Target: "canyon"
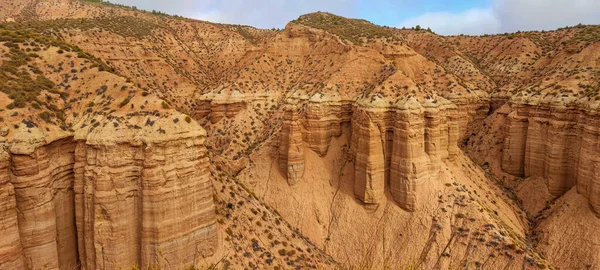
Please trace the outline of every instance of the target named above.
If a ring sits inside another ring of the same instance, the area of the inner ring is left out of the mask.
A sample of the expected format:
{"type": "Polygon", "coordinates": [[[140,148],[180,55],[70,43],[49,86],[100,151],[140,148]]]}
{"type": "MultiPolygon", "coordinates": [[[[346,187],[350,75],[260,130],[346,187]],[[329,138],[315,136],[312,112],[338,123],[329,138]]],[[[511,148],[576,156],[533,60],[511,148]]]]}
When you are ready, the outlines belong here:
{"type": "Polygon", "coordinates": [[[600,27],[592,25],[569,27],[552,31],[476,36],[443,36],[424,30],[390,28],[322,12],[304,14],[278,31],[200,21],[101,2],[70,0],[0,1],[0,230],[0,269],[115,269],[119,268],[212,269],[297,269],[301,268],[332,269],[594,269],[600,267],[600,120],[598,112],[600,105],[600,27]]]}

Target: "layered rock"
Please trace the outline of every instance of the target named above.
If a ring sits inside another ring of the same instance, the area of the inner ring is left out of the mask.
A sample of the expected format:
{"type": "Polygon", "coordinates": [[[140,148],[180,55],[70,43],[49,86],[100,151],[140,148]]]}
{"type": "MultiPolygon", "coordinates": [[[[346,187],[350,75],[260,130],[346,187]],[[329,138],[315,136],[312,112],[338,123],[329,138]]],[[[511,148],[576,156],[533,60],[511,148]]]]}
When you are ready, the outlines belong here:
{"type": "Polygon", "coordinates": [[[358,101],[354,116],[366,114],[371,117],[353,117],[353,137],[352,144],[355,149],[355,195],[366,203],[379,203],[378,198],[383,198],[383,188],[388,181],[393,199],[405,210],[414,211],[417,198],[417,190],[420,183],[434,177],[439,170],[442,161],[457,154],[458,149],[456,145],[459,133],[456,115],[455,106],[441,97],[435,100],[429,98],[422,102],[413,97],[402,99],[393,105],[378,97],[358,101]],[[363,194],[374,194],[370,196],[360,196],[363,194]],[[366,157],[369,162],[362,162],[366,157]],[[367,148],[363,142],[368,142],[367,148]],[[370,122],[377,122],[376,126],[370,122]]]}
{"type": "Polygon", "coordinates": [[[238,91],[227,91],[223,90],[217,93],[209,93],[202,96],[198,99],[194,114],[194,118],[201,119],[211,114],[211,123],[218,123],[221,119],[234,117],[241,111],[246,109],[247,103],[243,94],[238,91]]]}
{"type": "Polygon", "coordinates": [[[19,232],[17,212],[17,206],[14,188],[10,180],[10,173],[9,169],[10,163],[9,155],[4,148],[0,148],[0,228],[2,228],[2,236],[0,239],[0,269],[21,269],[25,268],[25,263],[23,255],[23,250],[19,232]]]}
{"type": "Polygon", "coordinates": [[[355,149],[354,151],[355,155],[354,160],[355,162],[354,193],[356,197],[366,204],[376,204],[380,202],[384,199],[385,176],[387,165],[384,149],[383,137],[381,129],[371,120],[370,115],[366,112],[359,111],[354,113],[353,124],[353,134],[352,145],[355,149]]]}
{"type": "Polygon", "coordinates": [[[513,175],[523,177],[540,176],[547,180],[548,189],[552,195],[559,196],[575,186],[579,192],[588,198],[596,212],[600,214],[600,161],[597,154],[599,150],[600,120],[596,109],[573,103],[566,105],[537,97],[530,97],[520,98],[516,97],[511,102],[513,111],[508,117],[509,125],[503,148],[502,167],[504,171],[513,175]]]}
{"type": "Polygon", "coordinates": [[[446,94],[444,97],[446,98],[456,105],[457,121],[459,126],[460,142],[471,136],[471,127],[480,125],[489,114],[490,110],[493,110],[496,105],[491,102],[488,94],[482,91],[474,90],[467,94],[459,93],[446,94]]]}
{"type": "Polygon", "coordinates": [[[322,156],[326,154],[332,137],[336,137],[341,135],[341,124],[350,121],[352,106],[350,101],[343,101],[336,95],[317,92],[311,97],[306,105],[306,118],[304,124],[306,131],[303,138],[308,144],[311,149],[322,156]]]}
{"type": "Polygon", "coordinates": [[[24,153],[12,150],[10,171],[11,175],[11,182],[15,189],[16,200],[18,212],[18,222],[19,232],[26,268],[30,269],[43,268],[72,268],[78,266],[77,247],[77,240],[75,226],[75,211],[73,185],[74,181],[73,167],[74,161],[75,142],[70,138],[64,138],[36,148],[32,153],[24,153]]]}
{"type": "Polygon", "coordinates": [[[153,124],[161,127],[156,131],[151,125],[141,129],[119,128],[108,125],[94,129],[89,133],[85,130],[78,130],[75,136],[64,136],[50,143],[39,143],[32,146],[33,139],[11,145],[10,155],[0,155],[0,190],[2,197],[2,238],[0,242],[0,266],[9,268],[90,269],[107,269],[128,268],[132,266],[182,268],[192,265],[201,257],[212,253],[216,243],[216,220],[212,198],[212,187],[209,177],[207,152],[203,145],[206,133],[194,122],[175,127],[173,118],[152,119],[153,124]],[[21,147],[24,142],[29,147],[21,147]]]}
{"type": "Polygon", "coordinates": [[[279,166],[281,171],[287,178],[288,184],[293,185],[303,178],[305,161],[304,148],[302,137],[302,131],[300,125],[298,114],[298,107],[294,104],[289,104],[284,107],[285,113],[284,120],[280,136],[279,157],[279,166]]]}
{"type": "Polygon", "coordinates": [[[360,98],[353,104],[351,113],[347,108],[351,104],[317,93],[304,106],[290,100],[285,108],[285,117],[280,136],[279,166],[291,186],[302,177],[304,170],[304,152],[300,133],[312,150],[321,155],[326,155],[331,138],[341,134],[341,124],[351,121],[351,130],[350,153],[354,160],[354,196],[366,204],[379,204],[385,197],[385,187],[389,185],[392,196],[401,207],[409,211],[414,211],[417,198],[417,189],[420,183],[434,177],[441,167],[441,162],[455,156],[459,150],[457,145],[459,133],[458,113],[454,104],[440,96],[435,99],[430,97],[424,98],[420,101],[414,96],[393,103],[378,95],[360,98]],[[305,129],[301,128],[298,111],[300,106],[306,108],[304,125],[305,129]]]}

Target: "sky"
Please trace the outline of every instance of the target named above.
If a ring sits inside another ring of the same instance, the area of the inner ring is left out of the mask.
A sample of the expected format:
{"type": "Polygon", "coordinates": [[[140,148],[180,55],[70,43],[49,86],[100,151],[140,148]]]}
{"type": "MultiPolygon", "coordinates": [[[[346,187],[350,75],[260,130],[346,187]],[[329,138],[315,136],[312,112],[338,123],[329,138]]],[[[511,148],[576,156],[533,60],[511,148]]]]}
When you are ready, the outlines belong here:
{"type": "Polygon", "coordinates": [[[141,9],[154,10],[212,22],[249,25],[261,28],[284,28],[287,23],[303,14],[318,11],[324,11],[351,18],[363,18],[376,24],[400,28],[405,27],[409,28],[418,25],[425,28],[429,27],[438,34],[449,35],[465,34],[475,35],[534,30],[551,30],[561,27],[581,24],[600,24],[600,0],[440,0],[436,1],[430,0],[166,0],[110,0],[111,2],[135,6],[141,9]]]}

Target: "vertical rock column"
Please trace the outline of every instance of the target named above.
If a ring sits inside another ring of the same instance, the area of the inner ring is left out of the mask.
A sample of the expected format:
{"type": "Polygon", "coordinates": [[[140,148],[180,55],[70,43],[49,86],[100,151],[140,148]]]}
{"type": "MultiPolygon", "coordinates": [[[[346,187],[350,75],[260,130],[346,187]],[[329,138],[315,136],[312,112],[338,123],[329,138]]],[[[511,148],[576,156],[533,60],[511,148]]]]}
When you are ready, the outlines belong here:
{"type": "Polygon", "coordinates": [[[358,109],[355,113],[355,117],[353,120],[353,130],[352,135],[356,146],[355,155],[355,173],[354,192],[355,196],[366,204],[379,204],[384,197],[385,177],[385,162],[384,151],[382,143],[383,138],[379,128],[372,123],[369,114],[365,111],[358,109]]]}
{"type": "Polygon", "coordinates": [[[14,185],[18,212],[18,221],[26,267],[31,269],[44,268],[73,268],[78,265],[77,254],[77,242],[75,230],[75,208],[73,202],[73,168],[75,143],[70,139],[62,139],[45,146],[38,147],[32,154],[24,154],[16,153],[12,154],[11,181],[14,185]]]}
{"type": "Polygon", "coordinates": [[[285,108],[285,113],[284,120],[280,136],[279,157],[279,167],[283,175],[287,177],[288,184],[293,185],[297,183],[303,177],[305,160],[304,151],[304,147],[302,139],[302,133],[298,117],[297,105],[288,104],[285,108]]]}
{"type": "Polygon", "coordinates": [[[510,174],[517,176],[524,176],[525,170],[524,172],[525,161],[526,145],[528,125],[528,121],[526,117],[518,116],[516,110],[508,115],[508,128],[503,147],[502,162],[501,161],[502,170],[510,174]]]}
{"type": "Polygon", "coordinates": [[[399,206],[408,211],[414,211],[417,198],[417,188],[421,181],[426,181],[429,177],[430,172],[429,169],[430,163],[428,155],[425,152],[425,126],[422,108],[420,104],[414,100],[409,100],[405,104],[401,104],[398,109],[394,130],[394,143],[390,169],[390,186],[392,196],[399,206]]]}
{"type": "Polygon", "coordinates": [[[588,198],[591,205],[597,216],[600,217],[600,156],[597,154],[600,153],[600,117],[596,114],[588,115],[584,118],[585,124],[582,131],[582,138],[580,152],[578,178],[578,192],[582,194],[588,198]]]}
{"type": "Polygon", "coordinates": [[[83,224],[84,231],[79,237],[84,242],[86,258],[90,259],[83,264],[89,269],[114,269],[135,265],[140,266],[140,250],[142,195],[140,191],[140,187],[142,180],[141,174],[144,156],[141,148],[126,144],[114,144],[112,145],[86,145],[86,164],[83,178],[78,180],[83,180],[83,215],[77,217],[79,224],[83,224]]]}
{"type": "Polygon", "coordinates": [[[96,130],[86,138],[85,144],[80,136],[76,153],[75,178],[78,233],[82,268],[93,269],[109,269],[128,268],[135,265],[141,268],[151,267],[180,269],[195,265],[200,258],[212,254],[216,245],[216,219],[212,197],[212,185],[209,178],[208,159],[204,143],[207,134],[195,123],[174,127],[173,120],[160,118],[154,124],[170,131],[164,135],[148,127],[144,130],[96,130]]]}
{"type": "Polygon", "coordinates": [[[86,182],[87,148],[84,140],[78,140],[76,145],[75,152],[75,160],[73,169],[74,173],[75,210],[79,258],[80,266],[81,269],[95,269],[95,259],[94,220],[94,185],[86,182]]]}
{"type": "Polygon", "coordinates": [[[545,163],[547,148],[548,131],[549,125],[548,120],[536,117],[530,117],[527,133],[526,145],[525,160],[524,165],[525,177],[536,176],[545,176],[545,163]]]}
{"type": "Polygon", "coordinates": [[[544,175],[548,182],[548,189],[551,194],[555,196],[560,196],[576,185],[576,173],[574,173],[575,168],[571,164],[577,163],[579,156],[579,142],[572,140],[573,137],[577,138],[576,128],[567,121],[551,120],[548,126],[548,140],[545,142],[547,151],[544,163],[545,168],[544,175]],[[577,155],[574,156],[569,154],[576,151],[577,155]],[[572,135],[574,132],[575,136],[572,135]]]}
{"type": "Polygon", "coordinates": [[[593,209],[598,217],[600,218],[600,160],[596,159],[596,161],[594,165],[594,169],[593,176],[591,180],[589,189],[588,194],[589,201],[593,209]]]}
{"type": "Polygon", "coordinates": [[[581,144],[579,156],[579,161],[577,173],[577,188],[578,192],[588,198],[591,187],[593,181],[595,164],[599,163],[598,156],[600,149],[599,140],[600,142],[600,127],[592,125],[584,125],[581,135],[581,144]]]}
{"type": "Polygon", "coordinates": [[[458,120],[459,117],[457,112],[457,108],[455,105],[448,101],[448,103],[446,106],[447,121],[448,129],[447,133],[448,137],[448,159],[453,161],[460,151],[458,146],[458,142],[460,135],[458,120]]]}
{"type": "Polygon", "coordinates": [[[439,110],[437,103],[427,102],[424,107],[424,133],[425,151],[428,155],[430,160],[430,170],[433,172],[439,171],[441,167],[442,158],[447,158],[448,152],[447,134],[445,133],[447,130],[447,126],[445,116],[445,112],[439,110]]]}
{"type": "Polygon", "coordinates": [[[0,226],[2,234],[0,237],[0,269],[24,269],[25,267],[22,248],[17,219],[17,208],[15,194],[13,186],[10,182],[9,163],[10,165],[9,154],[2,148],[0,148],[0,226]]]}
{"type": "Polygon", "coordinates": [[[312,150],[316,152],[321,156],[324,156],[327,152],[332,137],[336,137],[341,135],[341,113],[342,105],[338,97],[331,97],[323,93],[317,93],[311,97],[307,105],[306,118],[305,122],[306,132],[304,139],[312,150]]]}
{"type": "Polygon", "coordinates": [[[143,165],[141,189],[142,196],[141,215],[141,267],[146,268],[153,266],[164,268],[183,269],[195,264],[197,260],[205,256],[211,255],[216,244],[216,218],[213,199],[212,184],[209,178],[209,162],[206,148],[204,146],[204,137],[192,137],[183,139],[148,144],[143,147],[143,165]]]}

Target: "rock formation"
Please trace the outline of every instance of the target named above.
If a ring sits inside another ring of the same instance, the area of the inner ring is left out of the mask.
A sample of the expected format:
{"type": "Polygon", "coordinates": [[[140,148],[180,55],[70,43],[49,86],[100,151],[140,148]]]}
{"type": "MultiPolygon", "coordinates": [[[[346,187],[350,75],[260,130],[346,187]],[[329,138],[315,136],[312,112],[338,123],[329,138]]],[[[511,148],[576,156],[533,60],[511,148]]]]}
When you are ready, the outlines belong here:
{"type": "Polygon", "coordinates": [[[198,100],[194,116],[197,119],[201,119],[211,114],[211,123],[216,123],[225,117],[227,118],[231,118],[238,114],[241,111],[245,109],[247,104],[245,100],[245,96],[238,91],[228,92],[230,91],[220,91],[217,93],[211,93],[201,96],[198,100]]]}
{"type": "Polygon", "coordinates": [[[600,120],[596,108],[579,105],[575,103],[566,106],[549,98],[543,99],[539,97],[516,97],[510,102],[514,110],[508,115],[509,125],[504,144],[502,160],[502,169],[506,172],[516,176],[524,177],[539,176],[546,180],[549,192],[554,196],[559,196],[576,186],[579,193],[584,195],[589,201],[596,213],[600,215],[600,169],[600,161],[597,154],[599,150],[600,120]]]}
{"type": "Polygon", "coordinates": [[[320,92],[317,92],[311,97],[306,105],[306,116],[305,123],[306,131],[304,139],[312,150],[322,156],[326,154],[331,138],[341,135],[341,123],[347,121],[348,111],[351,108],[347,102],[342,102],[339,96],[320,92]]]}
{"type": "Polygon", "coordinates": [[[343,268],[379,268],[350,265],[377,255],[392,268],[404,268],[417,259],[416,268],[451,268],[459,264],[467,268],[542,268],[547,262],[538,252],[540,246],[564,255],[551,263],[554,268],[598,268],[598,251],[595,214],[600,213],[599,104],[600,27],[583,25],[551,31],[479,36],[444,36],[425,31],[376,26],[362,19],[350,19],[322,12],[303,15],[280,30],[211,23],[93,1],[51,0],[0,1],[0,234],[0,269],[75,268],[187,268],[206,255],[233,268],[275,268],[320,266],[308,253],[319,254],[312,241],[338,260],[343,268]],[[545,219],[541,239],[553,239],[539,245],[531,225],[545,219]],[[567,217],[583,217],[564,234],[556,232],[567,217]],[[559,195],[566,206],[577,200],[576,211],[548,203],[559,195]],[[215,251],[217,226],[228,234],[215,251]],[[531,197],[532,207],[523,207],[516,199],[531,197]],[[471,156],[471,161],[458,150],[457,143],[471,156]],[[539,196],[530,195],[532,189],[540,189],[539,196]],[[348,251],[357,256],[347,261],[348,251]]]}
{"type": "MultiPolygon", "coordinates": [[[[209,178],[207,153],[203,144],[206,134],[195,122],[175,129],[172,119],[154,119],[155,124],[177,132],[165,134],[144,130],[108,127],[93,129],[89,134],[82,129],[73,136],[67,136],[32,148],[21,143],[9,144],[10,154],[3,154],[0,164],[0,183],[2,193],[4,236],[0,242],[2,266],[12,268],[66,268],[103,269],[136,266],[165,266],[180,268],[192,265],[199,257],[212,254],[215,245],[216,230],[212,188],[209,178]]],[[[26,144],[32,139],[23,139],[26,144]]]]}
{"type": "Polygon", "coordinates": [[[285,106],[285,115],[280,137],[279,156],[279,166],[282,172],[287,178],[288,184],[293,185],[303,177],[304,171],[304,147],[302,139],[302,132],[298,116],[298,107],[294,104],[289,104],[285,106]]]}
{"type": "Polygon", "coordinates": [[[319,99],[325,95],[317,93],[304,105],[306,109],[305,129],[300,128],[301,121],[298,117],[298,108],[297,101],[289,101],[285,108],[285,118],[280,135],[279,156],[279,167],[292,186],[302,177],[304,169],[304,152],[300,132],[311,149],[321,155],[326,155],[331,138],[341,134],[341,125],[349,119],[351,123],[351,153],[353,157],[355,169],[354,176],[354,195],[365,204],[379,204],[385,197],[385,187],[389,185],[392,196],[401,207],[409,211],[414,211],[417,198],[416,191],[420,182],[434,178],[440,167],[442,161],[455,156],[458,150],[459,125],[457,117],[456,105],[441,97],[434,99],[430,97],[422,98],[421,103],[415,96],[398,100],[396,104],[390,105],[389,101],[377,95],[370,97],[359,98],[353,105],[353,109],[349,114],[341,102],[328,100],[324,103],[319,99]]]}
{"type": "Polygon", "coordinates": [[[442,161],[457,154],[458,126],[456,117],[455,106],[450,102],[440,97],[436,100],[428,98],[421,104],[416,97],[401,99],[392,106],[380,97],[358,100],[354,113],[357,117],[353,119],[353,137],[352,141],[355,155],[355,195],[366,203],[378,203],[378,199],[383,198],[383,188],[388,182],[393,199],[402,207],[409,211],[414,211],[417,198],[417,188],[422,181],[434,180],[442,161]],[[367,197],[361,194],[374,194],[367,197]],[[365,164],[364,159],[370,161],[365,164]]]}
{"type": "Polygon", "coordinates": [[[4,148],[0,148],[0,228],[2,228],[2,239],[0,239],[0,268],[5,269],[21,269],[25,268],[25,263],[23,255],[23,250],[19,232],[17,212],[17,206],[14,188],[10,180],[10,173],[9,169],[10,165],[10,159],[9,155],[4,148]]]}

